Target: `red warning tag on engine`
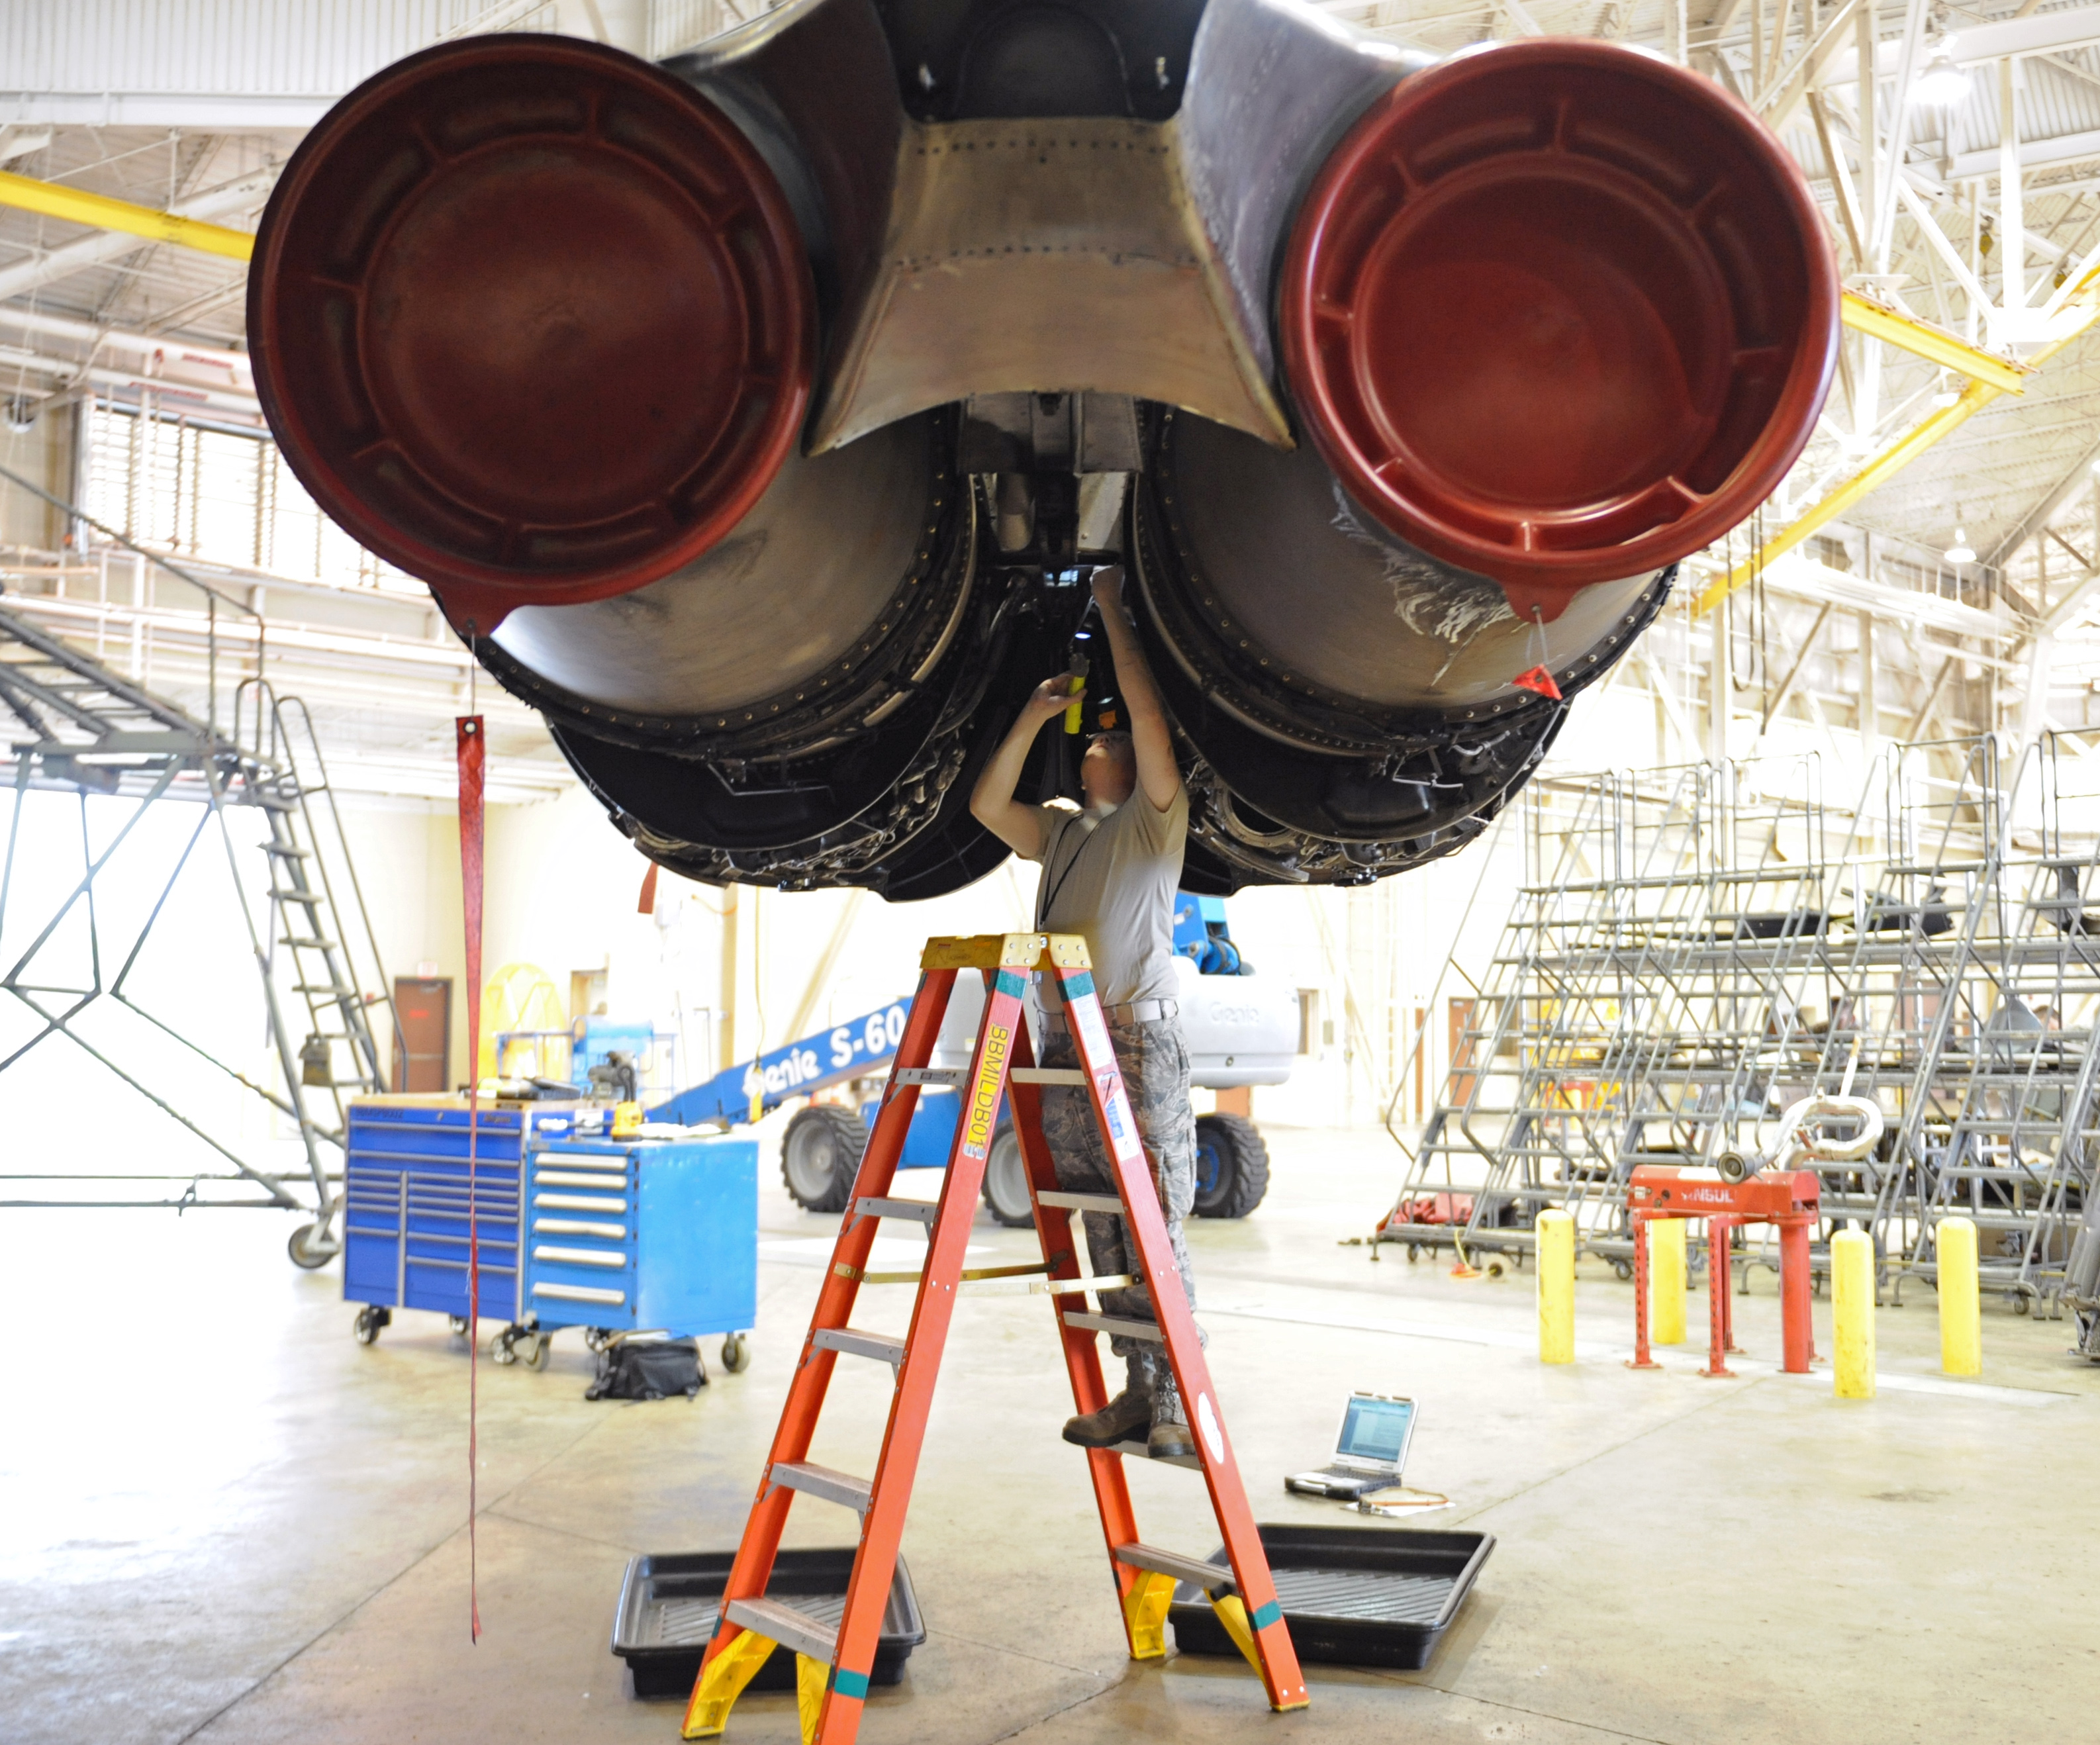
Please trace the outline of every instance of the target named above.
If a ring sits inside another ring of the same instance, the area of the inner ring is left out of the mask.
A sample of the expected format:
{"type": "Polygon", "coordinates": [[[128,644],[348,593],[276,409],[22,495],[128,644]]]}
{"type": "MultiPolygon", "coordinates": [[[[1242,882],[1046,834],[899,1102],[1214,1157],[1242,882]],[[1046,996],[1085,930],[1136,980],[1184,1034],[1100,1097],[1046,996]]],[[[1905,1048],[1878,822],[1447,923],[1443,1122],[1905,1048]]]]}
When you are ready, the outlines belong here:
{"type": "Polygon", "coordinates": [[[1510,681],[1514,686],[1532,691],[1551,700],[1561,700],[1563,694],[1550,671],[1544,665],[1538,665],[1517,676],[1510,681]]]}

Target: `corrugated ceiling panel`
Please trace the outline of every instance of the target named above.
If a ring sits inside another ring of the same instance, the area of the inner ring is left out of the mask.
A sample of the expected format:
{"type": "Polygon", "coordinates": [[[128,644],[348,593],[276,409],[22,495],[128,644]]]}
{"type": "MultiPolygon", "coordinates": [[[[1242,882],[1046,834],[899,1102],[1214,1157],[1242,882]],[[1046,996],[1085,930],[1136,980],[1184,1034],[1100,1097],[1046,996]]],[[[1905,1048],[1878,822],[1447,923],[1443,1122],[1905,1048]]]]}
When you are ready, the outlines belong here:
{"type": "Polygon", "coordinates": [[[489,11],[489,0],[14,0],[0,7],[0,91],[175,91],[214,95],[338,95],[382,65],[489,11]]]}

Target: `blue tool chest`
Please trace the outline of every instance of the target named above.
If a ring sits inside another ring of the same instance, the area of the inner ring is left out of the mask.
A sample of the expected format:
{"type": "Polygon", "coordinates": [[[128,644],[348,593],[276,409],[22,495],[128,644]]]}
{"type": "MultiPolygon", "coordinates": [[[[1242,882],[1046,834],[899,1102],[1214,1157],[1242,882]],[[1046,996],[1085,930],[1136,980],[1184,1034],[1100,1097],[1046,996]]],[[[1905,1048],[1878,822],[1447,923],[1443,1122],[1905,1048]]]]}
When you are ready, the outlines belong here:
{"type": "MultiPolygon", "coordinates": [[[[573,1325],[613,1332],[663,1331],[680,1337],[746,1332],[756,1320],[757,1142],[739,1138],[602,1139],[576,1130],[603,1116],[555,1104],[483,1107],[471,1173],[471,1206],[479,1245],[479,1317],[507,1325],[498,1359],[509,1362],[513,1337],[573,1325]]],[[[357,1336],[368,1344],[400,1307],[466,1318],[470,1214],[469,1112],[464,1098],[396,1095],[359,1098],[350,1105],[345,1182],[344,1300],[364,1304],[357,1336]]],[[[536,1364],[545,1351],[541,1338],[529,1341],[536,1364]]]]}
{"type": "Polygon", "coordinates": [[[578,1325],[617,1330],[659,1329],[679,1337],[748,1330],[756,1320],[757,1141],[735,1138],[622,1141],[566,1138],[536,1139],[527,1161],[527,1235],[520,1320],[543,1328],[578,1325]]]}
{"type": "MultiPolygon", "coordinates": [[[[466,1316],[470,1219],[469,1113],[465,1099],[447,1096],[390,1095],[358,1099],[350,1107],[345,1175],[344,1300],[466,1316]]],[[[472,1170],[472,1212],[479,1240],[479,1316],[506,1322],[518,1319],[520,1155],[539,1124],[556,1121],[566,1134],[571,1115],[514,1106],[481,1108],[472,1170]]]]}

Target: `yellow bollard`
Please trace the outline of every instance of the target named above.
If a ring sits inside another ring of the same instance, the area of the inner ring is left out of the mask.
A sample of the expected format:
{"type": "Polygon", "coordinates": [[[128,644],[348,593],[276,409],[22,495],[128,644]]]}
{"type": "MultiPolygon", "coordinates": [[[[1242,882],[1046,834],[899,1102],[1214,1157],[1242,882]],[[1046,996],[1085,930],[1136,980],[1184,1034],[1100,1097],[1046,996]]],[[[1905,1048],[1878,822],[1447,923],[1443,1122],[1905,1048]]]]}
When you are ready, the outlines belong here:
{"type": "Polygon", "coordinates": [[[1656,1218],[1649,1223],[1651,1301],[1651,1344],[1681,1346],[1686,1340],[1685,1301],[1687,1276],[1686,1249],[1687,1221],[1680,1218],[1656,1218]]]}
{"type": "Polygon", "coordinates": [[[1830,1249],[1834,1324],[1833,1384],[1836,1398],[1869,1399],[1875,1395],[1875,1349],[1874,1257],[1871,1239],[1865,1232],[1848,1230],[1833,1235],[1830,1249]]]}
{"type": "Polygon", "coordinates": [[[1574,1362],[1575,1232],[1573,1216],[1564,1210],[1542,1210],[1536,1220],[1536,1262],[1540,1361],[1545,1364],[1568,1364],[1574,1362]]]}
{"type": "Polygon", "coordinates": [[[1974,1376],[1981,1373],[1979,1289],[1978,1274],[1978,1234],[1973,1221],[1963,1216],[1943,1217],[1936,1225],[1937,1277],[1943,1369],[1948,1375],[1974,1376]]]}

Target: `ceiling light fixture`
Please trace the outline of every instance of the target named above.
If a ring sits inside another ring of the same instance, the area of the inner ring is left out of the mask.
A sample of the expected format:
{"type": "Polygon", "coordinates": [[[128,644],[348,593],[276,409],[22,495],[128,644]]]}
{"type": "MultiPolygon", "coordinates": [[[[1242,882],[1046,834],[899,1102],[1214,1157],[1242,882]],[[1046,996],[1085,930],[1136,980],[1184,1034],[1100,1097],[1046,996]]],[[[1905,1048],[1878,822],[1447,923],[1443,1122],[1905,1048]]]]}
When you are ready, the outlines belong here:
{"type": "Polygon", "coordinates": [[[1969,85],[1968,73],[1955,62],[1952,52],[1954,38],[1943,37],[1926,64],[1914,81],[1912,90],[1914,101],[1928,107],[1947,110],[1966,99],[1969,85]]]}
{"type": "Polygon", "coordinates": [[[1955,532],[1954,541],[1943,553],[1948,562],[1960,566],[1974,562],[1976,553],[1967,544],[1964,531],[1958,527],[1955,532]]]}

